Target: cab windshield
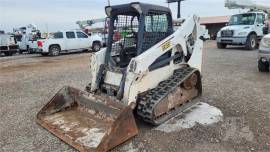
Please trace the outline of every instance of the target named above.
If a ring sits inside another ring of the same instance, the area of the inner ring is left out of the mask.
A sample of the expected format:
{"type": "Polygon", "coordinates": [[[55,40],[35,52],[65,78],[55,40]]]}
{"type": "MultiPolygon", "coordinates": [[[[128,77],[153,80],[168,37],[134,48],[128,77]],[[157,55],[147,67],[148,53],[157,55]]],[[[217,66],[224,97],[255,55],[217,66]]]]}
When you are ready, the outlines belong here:
{"type": "Polygon", "coordinates": [[[233,15],[230,20],[229,23],[229,25],[253,25],[255,21],[256,17],[256,14],[254,13],[250,13],[248,14],[243,14],[233,15]]]}

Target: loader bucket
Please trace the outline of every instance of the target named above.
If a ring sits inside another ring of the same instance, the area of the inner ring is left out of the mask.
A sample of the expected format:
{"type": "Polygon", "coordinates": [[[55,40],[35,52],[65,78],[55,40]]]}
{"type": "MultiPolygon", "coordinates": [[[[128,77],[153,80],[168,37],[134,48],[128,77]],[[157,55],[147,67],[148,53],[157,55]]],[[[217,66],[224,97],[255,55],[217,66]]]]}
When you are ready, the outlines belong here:
{"type": "Polygon", "coordinates": [[[130,138],[138,134],[138,129],[134,117],[132,108],[124,105],[118,102],[114,99],[110,97],[105,97],[88,93],[71,87],[65,87],[59,91],[52,99],[37,115],[37,122],[42,126],[61,139],[75,148],[80,151],[95,151],[100,152],[107,151],[124,142],[130,138]]]}

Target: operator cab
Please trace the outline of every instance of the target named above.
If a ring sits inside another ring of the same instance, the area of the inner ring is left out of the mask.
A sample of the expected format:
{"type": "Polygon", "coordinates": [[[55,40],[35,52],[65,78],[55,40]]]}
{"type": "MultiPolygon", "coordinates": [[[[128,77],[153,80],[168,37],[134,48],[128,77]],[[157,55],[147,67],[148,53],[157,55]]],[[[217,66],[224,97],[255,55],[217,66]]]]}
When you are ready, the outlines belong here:
{"type": "Polygon", "coordinates": [[[105,8],[107,14],[110,19],[109,30],[108,44],[106,58],[106,62],[109,62],[109,66],[120,69],[125,69],[130,63],[131,59],[141,54],[145,51],[153,46],[173,33],[172,17],[170,9],[166,7],[164,7],[136,2],[128,4],[113,6],[108,6],[105,8]]]}

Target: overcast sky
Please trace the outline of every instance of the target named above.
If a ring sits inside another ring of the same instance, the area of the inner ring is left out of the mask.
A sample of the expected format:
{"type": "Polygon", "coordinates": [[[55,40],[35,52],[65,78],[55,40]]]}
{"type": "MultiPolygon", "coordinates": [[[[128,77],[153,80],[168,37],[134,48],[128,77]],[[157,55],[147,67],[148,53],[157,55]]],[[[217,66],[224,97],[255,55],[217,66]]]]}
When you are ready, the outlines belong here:
{"type": "MultiPolygon", "coordinates": [[[[51,32],[64,29],[74,29],[79,27],[75,23],[76,21],[90,19],[106,17],[105,16],[104,8],[107,4],[107,0],[0,0],[0,30],[4,30],[8,32],[17,27],[25,26],[28,24],[32,23],[38,26],[39,29],[44,32],[47,28],[51,32]]],[[[193,14],[197,14],[199,16],[211,16],[228,15],[234,12],[239,12],[239,10],[229,10],[224,7],[224,0],[186,0],[182,5],[182,14],[184,18],[193,14]]],[[[169,6],[165,2],[167,0],[151,0],[151,3],[165,6],[169,6]]],[[[111,0],[111,5],[132,2],[129,0],[111,0]]],[[[171,4],[170,7],[175,17],[176,15],[176,4],[171,4]]],[[[149,4],[149,0],[136,0],[134,1],[148,2],[149,4]]]]}

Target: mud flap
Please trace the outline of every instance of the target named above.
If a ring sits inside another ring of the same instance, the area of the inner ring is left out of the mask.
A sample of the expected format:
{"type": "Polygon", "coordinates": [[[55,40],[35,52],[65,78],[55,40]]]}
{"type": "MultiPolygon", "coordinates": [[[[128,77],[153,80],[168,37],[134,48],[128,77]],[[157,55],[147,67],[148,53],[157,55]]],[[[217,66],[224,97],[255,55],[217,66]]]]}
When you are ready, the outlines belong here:
{"type": "Polygon", "coordinates": [[[52,99],[37,115],[37,122],[42,126],[61,139],[75,148],[80,151],[96,151],[100,152],[107,151],[113,148],[138,134],[138,129],[134,117],[132,108],[124,105],[109,97],[106,97],[90,94],[71,87],[65,87],[59,91],[52,99]]]}

